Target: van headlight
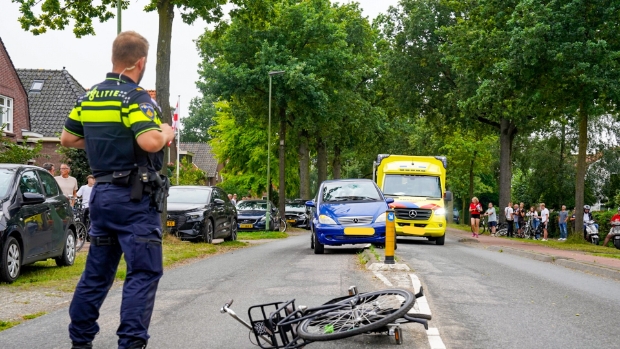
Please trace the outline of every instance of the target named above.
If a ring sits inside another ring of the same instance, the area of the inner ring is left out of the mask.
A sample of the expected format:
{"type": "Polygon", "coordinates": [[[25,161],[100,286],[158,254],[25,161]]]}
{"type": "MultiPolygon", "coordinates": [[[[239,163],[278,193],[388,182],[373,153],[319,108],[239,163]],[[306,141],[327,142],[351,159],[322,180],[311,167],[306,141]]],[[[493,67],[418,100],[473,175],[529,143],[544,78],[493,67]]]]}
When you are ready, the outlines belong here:
{"type": "Polygon", "coordinates": [[[321,224],[332,225],[336,225],[337,223],[331,218],[325,215],[319,215],[319,223],[321,224]]]}
{"type": "Polygon", "coordinates": [[[435,213],[435,215],[445,215],[446,212],[444,208],[440,208],[434,211],[435,213]]]}
{"type": "Polygon", "coordinates": [[[375,223],[381,223],[386,222],[386,213],[384,212],[378,216],[377,217],[375,220],[375,223]]]}

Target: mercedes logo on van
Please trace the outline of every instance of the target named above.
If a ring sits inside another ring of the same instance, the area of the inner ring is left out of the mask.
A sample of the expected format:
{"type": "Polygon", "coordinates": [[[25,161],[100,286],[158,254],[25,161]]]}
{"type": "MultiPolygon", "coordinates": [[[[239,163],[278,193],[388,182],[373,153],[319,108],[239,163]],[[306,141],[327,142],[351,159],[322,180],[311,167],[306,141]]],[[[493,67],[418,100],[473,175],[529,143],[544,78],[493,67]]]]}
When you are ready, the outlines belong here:
{"type": "Polygon", "coordinates": [[[353,221],[354,223],[358,223],[359,222],[358,218],[354,218],[353,221]]]}
{"type": "Polygon", "coordinates": [[[409,211],[409,216],[410,218],[414,218],[417,217],[417,212],[416,210],[413,210],[409,211]]]}

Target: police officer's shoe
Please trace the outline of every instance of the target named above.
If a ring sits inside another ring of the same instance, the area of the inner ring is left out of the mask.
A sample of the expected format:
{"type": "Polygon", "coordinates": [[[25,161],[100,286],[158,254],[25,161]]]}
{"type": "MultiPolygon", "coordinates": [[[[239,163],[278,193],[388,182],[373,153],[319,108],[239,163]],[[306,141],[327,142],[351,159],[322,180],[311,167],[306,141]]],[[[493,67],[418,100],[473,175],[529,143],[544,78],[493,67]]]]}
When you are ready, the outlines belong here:
{"type": "Polygon", "coordinates": [[[81,343],[77,342],[72,342],[72,349],[93,349],[92,342],[81,343]]]}
{"type": "Polygon", "coordinates": [[[137,340],[133,341],[132,341],[127,348],[128,349],[145,349],[147,345],[147,344],[144,340],[140,339],[137,340]]]}

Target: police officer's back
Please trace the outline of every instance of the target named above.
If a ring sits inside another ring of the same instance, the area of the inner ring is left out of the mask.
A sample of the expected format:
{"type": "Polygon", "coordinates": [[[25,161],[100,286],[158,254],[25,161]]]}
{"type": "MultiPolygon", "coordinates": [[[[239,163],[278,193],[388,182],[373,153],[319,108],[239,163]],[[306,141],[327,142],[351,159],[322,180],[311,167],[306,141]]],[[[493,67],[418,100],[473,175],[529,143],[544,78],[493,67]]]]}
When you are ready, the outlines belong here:
{"type": "Polygon", "coordinates": [[[112,53],[113,72],[107,74],[106,80],[94,86],[79,100],[66,121],[60,142],[63,146],[85,148],[91,168],[97,183],[93,189],[90,200],[91,244],[84,272],[77,286],[70,308],[71,322],[69,332],[74,348],[92,348],[92,342],[99,329],[97,322],[100,308],[114,280],[119,261],[123,252],[127,263],[127,272],[124,285],[120,324],[117,331],[119,348],[144,348],[149,337],[147,333],[153,309],[158,282],[163,272],[161,242],[162,231],[159,216],[152,201],[151,194],[160,178],[157,173],[163,165],[163,147],[175,137],[170,125],[160,123],[159,108],[146,91],[137,85],[144,73],[149,45],[145,38],[134,32],[122,32],[114,41],[112,53]]]}

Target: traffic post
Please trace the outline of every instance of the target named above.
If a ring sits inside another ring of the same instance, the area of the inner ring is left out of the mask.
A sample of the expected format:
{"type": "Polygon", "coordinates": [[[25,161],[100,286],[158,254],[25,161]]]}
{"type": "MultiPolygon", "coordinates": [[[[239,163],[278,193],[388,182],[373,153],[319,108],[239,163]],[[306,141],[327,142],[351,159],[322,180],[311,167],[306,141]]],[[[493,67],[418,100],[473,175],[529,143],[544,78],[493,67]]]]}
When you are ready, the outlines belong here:
{"type": "Polygon", "coordinates": [[[395,243],[396,239],[395,226],[395,214],[393,209],[388,209],[386,212],[387,218],[386,216],[385,247],[385,255],[384,264],[395,264],[394,254],[395,252],[395,243]]]}

